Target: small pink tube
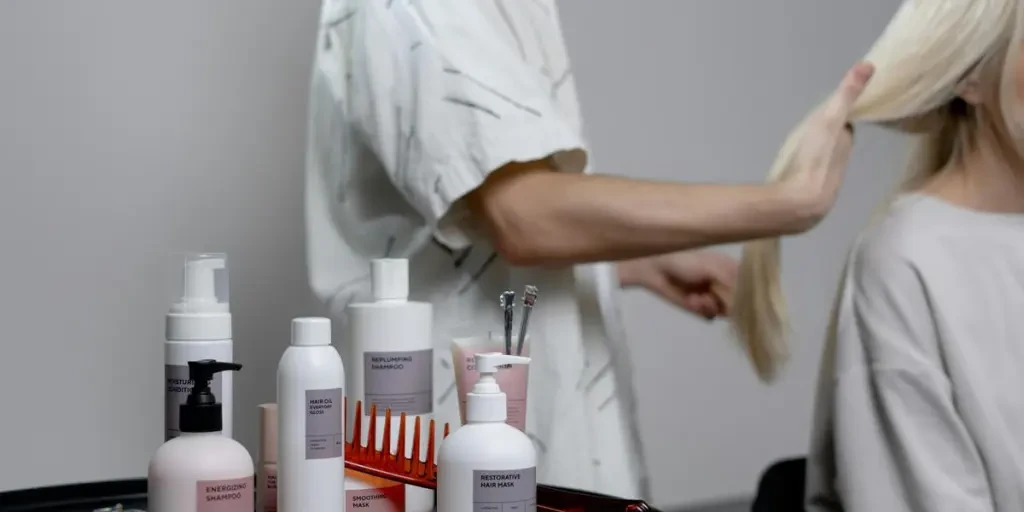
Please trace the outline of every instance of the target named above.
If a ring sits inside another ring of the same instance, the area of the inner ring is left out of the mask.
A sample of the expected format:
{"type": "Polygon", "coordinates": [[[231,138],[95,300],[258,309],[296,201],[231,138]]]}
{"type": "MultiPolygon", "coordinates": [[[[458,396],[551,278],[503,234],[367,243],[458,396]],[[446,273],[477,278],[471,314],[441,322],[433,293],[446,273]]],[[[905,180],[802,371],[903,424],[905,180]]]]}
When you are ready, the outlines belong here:
{"type": "MultiPolygon", "coordinates": [[[[459,401],[460,419],[462,424],[466,424],[466,397],[480,376],[475,368],[475,355],[481,353],[505,352],[504,336],[492,332],[489,336],[454,338],[451,349],[459,401]]],[[[513,365],[496,373],[496,380],[507,398],[507,416],[506,423],[522,431],[526,429],[527,398],[529,374],[529,365],[513,365]]],[[[521,356],[529,357],[530,349],[530,336],[526,335],[521,356]]]]}
{"type": "Polygon", "coordinates": [[[259,463],[257,470],[257,512],[277,512],[277,416],[278,412],[276,403],[259,404],[260,432],[260,440],[259,463]]]}

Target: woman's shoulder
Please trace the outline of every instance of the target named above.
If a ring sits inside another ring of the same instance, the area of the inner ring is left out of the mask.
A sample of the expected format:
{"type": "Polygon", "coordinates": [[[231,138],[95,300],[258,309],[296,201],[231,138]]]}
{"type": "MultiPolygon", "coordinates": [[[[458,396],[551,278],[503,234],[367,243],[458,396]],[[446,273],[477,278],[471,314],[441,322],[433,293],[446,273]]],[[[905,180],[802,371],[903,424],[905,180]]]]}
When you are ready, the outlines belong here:
{"type": "Polygon", "coordinates": [[[944,213],[933,197],[914,194],[900,197],[870,226],[859,236],[852,250],[852,271],[855,276],[889,278],[895,278],[897,274],[919,265],[930,258],[941,257],[939,249],[951,226],[943,218],[944,213]]]}

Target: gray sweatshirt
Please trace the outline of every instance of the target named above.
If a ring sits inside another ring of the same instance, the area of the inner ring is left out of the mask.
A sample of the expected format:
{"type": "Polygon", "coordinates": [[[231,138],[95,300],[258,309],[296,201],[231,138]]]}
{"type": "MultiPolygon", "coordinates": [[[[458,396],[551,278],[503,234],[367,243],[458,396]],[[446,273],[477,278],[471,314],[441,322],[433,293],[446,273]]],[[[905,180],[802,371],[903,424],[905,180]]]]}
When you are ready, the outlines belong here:
{"type": "Polygon", "coordinates": [[[897,201],[885,218],[862,235],[848,261],[834,324],[835,332],[826,345],[819,384],[807,479],[808,511],[887,512],[1024,512],[1024,215],[992,214],[964,209],[926,195],[908,195],[897,201]]]}

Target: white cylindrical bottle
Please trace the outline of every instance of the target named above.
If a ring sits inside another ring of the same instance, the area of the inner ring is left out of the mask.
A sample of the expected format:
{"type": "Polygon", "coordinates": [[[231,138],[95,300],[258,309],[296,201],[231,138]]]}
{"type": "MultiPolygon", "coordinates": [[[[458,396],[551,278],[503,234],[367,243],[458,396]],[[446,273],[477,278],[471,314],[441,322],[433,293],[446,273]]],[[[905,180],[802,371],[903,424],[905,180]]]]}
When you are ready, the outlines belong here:
{"type": "Polygon", "coordinates": [[[254,474],[252,458],[240,443],[222,434],[222,406],[211,391],[211,382],[215,375],[226,370],[239,370],[241,366],[233,363],[205,360],[189,362],[190,376],[195,383],[186,401],[180,408],[180,435],[164,443],[153,456],[148,471],[148,511],[154,512],[253,512],[254,474]]]}
{"type": "Polygon", "coordinates": [[[495,374],[504,365],[529,363],[530,358],[494,353],[475,355],[476,366],[480,375],[479,380],[467,396],[467,423],[441,442],[439,453],[437,484],[437,510],[447,512],[474,512],[480,510],[536,510],[536,453],[532,442],[526,434],[506,423],[506,397],[497,384],[495,374]]]}
{"type": "MultiPolygon", "coordinates": [[[[166,317],[165,368],[165,441],[179,435],[178,424],[179,406],[184,403],[191,387],[188,374],[188,362],[206,359],[228,362],[233,361],[232,320],[229,305],[227,259],[225,254],[220,253],[184,254],[181,294],[166,317]]],[[[229,373],[216,375],[211,385],[212,392],[221,400],[223,411],[223,436],[232,437],[233,415],[233,376],[229,373]]]]}
{"type": "MultiPolygon", "coordinates": [[[[408,260],[387,258],[371,260],[372,302],[351,304],[347,309],[347,335],[342,342],[350,346],[349,377],[350,421],[354,421],[354,403],[361,399],[363,414],[368,417],[374,404],[378,415],[376,439],[382,442],[385,410],[390,409],[392,414],[391,450],[396,449],[400,426],[397,420],[402,413],[407,414],[406,439],[413,439],[415,431],[415,416],[421,416],[421,437],[426,440],[433,411],[433,354],[432,307],[430,303],[409,301],[408,260]]],[[[405,489],[405,512],[430,512],[434,505],[434,491],[409,485],[405,489]]],[[[367,488],[354,479],[349,486],[349,497],[365,495],[367,488]]],[[[363,418],[363,443],[367,442],[369,431],[367,418],[363,418]]],[[[424,443],[417,457],[424,457],[427,449],[424,443]]]]}
{"type": "Polygon", "coordinates": [[[344,510],[344,398],[343,388],[345,373],[341,357],[331,343],[331,320],[324,318],[297,318],[292,321],[292,338],[279,363],[277,377],[278,429],[278,470],[277,483],[278,511],[283,512],[340,512],[344,510]]]}

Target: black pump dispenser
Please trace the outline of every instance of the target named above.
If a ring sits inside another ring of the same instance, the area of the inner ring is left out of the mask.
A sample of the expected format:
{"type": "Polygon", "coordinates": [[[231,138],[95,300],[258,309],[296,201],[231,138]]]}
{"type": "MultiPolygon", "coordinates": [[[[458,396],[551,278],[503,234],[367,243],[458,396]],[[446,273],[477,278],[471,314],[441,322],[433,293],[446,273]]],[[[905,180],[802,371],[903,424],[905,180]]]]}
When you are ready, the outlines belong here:
{"type": "Polygon", "coordinates": [[[237,371],[243,368],[240,364],[216,361],[212,359],[188,362],[190,380],[194,383],[185,403],[180,405],[179,428],[181,432],[199,433],[218,432],[223,429],[222,406],[212,392],[210,386],[211,382],[216,374],[225,371],[237,371]]]}

